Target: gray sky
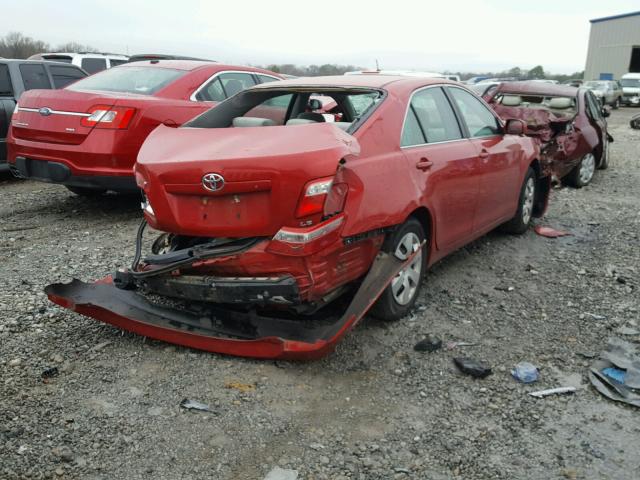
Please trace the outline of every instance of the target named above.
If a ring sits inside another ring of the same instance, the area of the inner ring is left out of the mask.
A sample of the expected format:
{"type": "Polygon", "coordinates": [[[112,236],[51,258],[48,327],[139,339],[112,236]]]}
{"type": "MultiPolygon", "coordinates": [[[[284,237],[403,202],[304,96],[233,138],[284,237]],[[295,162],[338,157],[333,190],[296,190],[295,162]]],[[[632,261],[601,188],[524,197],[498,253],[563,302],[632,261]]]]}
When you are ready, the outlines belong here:
{"type": "Polygon", "coordinates": [[[382,69],[452,70],[472,71],[497,70],[516,66],[526,69],[541,63],[547,72],[569,73],[583,69],[586,58],[590,19],[638,10],[638,0],[553,0],[507,1],[499,0],[403,1],[323,0],[317,3],[300,0],[255,0],[229,1],[158,0],[152,1],[0,0],[0,9],[3,13],[1,36],[13,30],[55,44],[74,41],[115,53],[173,53],[243,64],[293,63],[301,64],[348,63],[370,68],[379,60],[382,69]]]}

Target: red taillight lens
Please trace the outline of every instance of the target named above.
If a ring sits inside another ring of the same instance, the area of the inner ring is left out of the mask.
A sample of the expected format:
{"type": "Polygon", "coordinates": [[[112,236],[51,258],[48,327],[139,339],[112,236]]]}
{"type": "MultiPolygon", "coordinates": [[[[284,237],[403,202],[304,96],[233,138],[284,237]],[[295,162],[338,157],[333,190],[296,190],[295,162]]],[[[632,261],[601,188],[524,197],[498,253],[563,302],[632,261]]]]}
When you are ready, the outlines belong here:
{"type": "Polygon", "coordinates": [[[129,107],[121,107],[101,105],[98,105],[91,108],[87,113],[91,115],[81,118],[81,124],[86,127],[90,127],[112,129],[126,129],[137,109],[129,107]]]}
{"type": "Polygon", "coordinates": [[[323,215],[326,217],[334,215],[343,211],[347,196],[348,190],[348,185],[345,183],[333,183],[324,204],[323,215]]]}
{"type": "Polygon", "coordinates": [[[323,213],[325,201],[333,183],[333,177],[328,177],[322,179],[314,180],[306,184],[301,198],[299,201],[296,211],[296,217],[301,218],[316,214],[323,213]]]}

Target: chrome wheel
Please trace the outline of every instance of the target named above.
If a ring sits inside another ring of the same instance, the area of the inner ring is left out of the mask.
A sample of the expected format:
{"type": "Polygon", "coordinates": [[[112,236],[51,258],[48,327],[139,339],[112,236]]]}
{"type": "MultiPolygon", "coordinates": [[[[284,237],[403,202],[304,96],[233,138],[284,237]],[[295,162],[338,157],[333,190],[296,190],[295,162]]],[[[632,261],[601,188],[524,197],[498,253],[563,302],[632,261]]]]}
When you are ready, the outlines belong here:
{"type": "Polygon", "coordinates": [[[583,157],[580,165],[579,174],[579,178],[581,185],[587,185],[591,180],[594,174],[596,166],[595,158],[593,154],[589,153],[583,157]]]}
{"type": "MultiPolygon", "coordinates": [[[[400,305],[406,305],[410,303],[416,292],[420,282],[422,270],[422,251],[419,251],[415,256],[409,265],[399,272],[392,281],[391,285],[394,300],[400,305]]],[[[420,241],[418,236],[414,232],[410,232],[402,237],[394,253],[395,257],[401,260],[405,260],[420,248],[420,241]]]]}
{"type": "Polygon", "coordinates": [[[522,209],[522,220],[523,224],[527,225],[531,219],[534,205],[535,197],[535,182],[534,178],[530,177],[527,181],[524,194],[522,209]]]}

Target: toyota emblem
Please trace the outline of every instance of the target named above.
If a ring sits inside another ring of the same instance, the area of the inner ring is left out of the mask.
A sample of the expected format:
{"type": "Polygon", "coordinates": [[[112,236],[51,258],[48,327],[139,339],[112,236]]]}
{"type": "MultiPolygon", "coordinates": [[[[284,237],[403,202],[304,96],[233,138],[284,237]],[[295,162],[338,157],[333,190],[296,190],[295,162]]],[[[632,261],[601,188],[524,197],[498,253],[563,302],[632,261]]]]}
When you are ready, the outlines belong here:
{"type": "Polygon", "coordinates": [[[51,109],[47,107],[43,107],[38,110],[38,113],[42,116],[48,116],[52,114],[52,110],[51,109]]]}
{"type": "Polygon", "coordinates": [[[219,191],[224,188],[225,181],[222,175],[215,173],[209,173],[202,176],[202,181],[203,187],[207,190],[214,192],[219,191]]]}

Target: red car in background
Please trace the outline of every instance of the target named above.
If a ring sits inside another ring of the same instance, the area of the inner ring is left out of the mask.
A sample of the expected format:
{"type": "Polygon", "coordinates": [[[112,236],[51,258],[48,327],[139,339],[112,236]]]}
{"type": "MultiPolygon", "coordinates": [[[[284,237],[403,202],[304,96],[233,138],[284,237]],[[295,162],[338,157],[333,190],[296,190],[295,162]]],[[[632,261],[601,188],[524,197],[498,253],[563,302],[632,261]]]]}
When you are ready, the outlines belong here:
{"type": "Polygon", "coordinates": [[[609,161],[609,144],[613,139],[607,130],[608,107],[603,107],[592,92],[585,88],[531,81],[494,83],[483,93],[483,97],[502,118],[522,119],[527,125],[526,134],[540,140],[541,148],[541,160],[544,170],[554,175],[565,183],[577,188],[583,187],[590,183],[597,169],[607,169],[609,161]]]}
{"type": "Polygon", "coordinates": [[[46,287],[54,302],[101,320],[147,336],[212,351],[257,357],[308,358],[326,353],[374,304],[375,315],[391,321],[406,315],[414,306],[427,266],[500,225],[511,233],[524,233],[533,217],[544,214],[550,183],[542,172],[537,141],[523,135],[522,120],[502,121],[481,99],[459,84],[442,79],[364,75],[296,79],[252,87],[178,128],[157,127],[142,146],[135,169],[136,180],[144,193],[144,216],[151,227],[163,231],[147,254],[141,251],[144,222],[138,232],[136,256],[132,268],[119,271],[111,278],[90,285],[80,282],[46,287]],[[329,115],[314,111],[325,96],[336,102],[329,115]],[[339,319],[331,319],[330,306],[349,301],[339,319]]]}
{"type": "Polygon", "coordinates": [[[281,79],[279,75],[265,70],[203,61],[173,60],[152,60],[126,64],[100,72],[60,90],[32,90],[22,95],[13,115],[8,140],[8,160],[10,168],[17,176],[61,184],[78,195],[97,195],[109,190],[124,192],[137,190],[133,175],[133,167],[140,147],[151,131],[161,124],[176,127],[229,97],[250,86],[281,79]]]}

